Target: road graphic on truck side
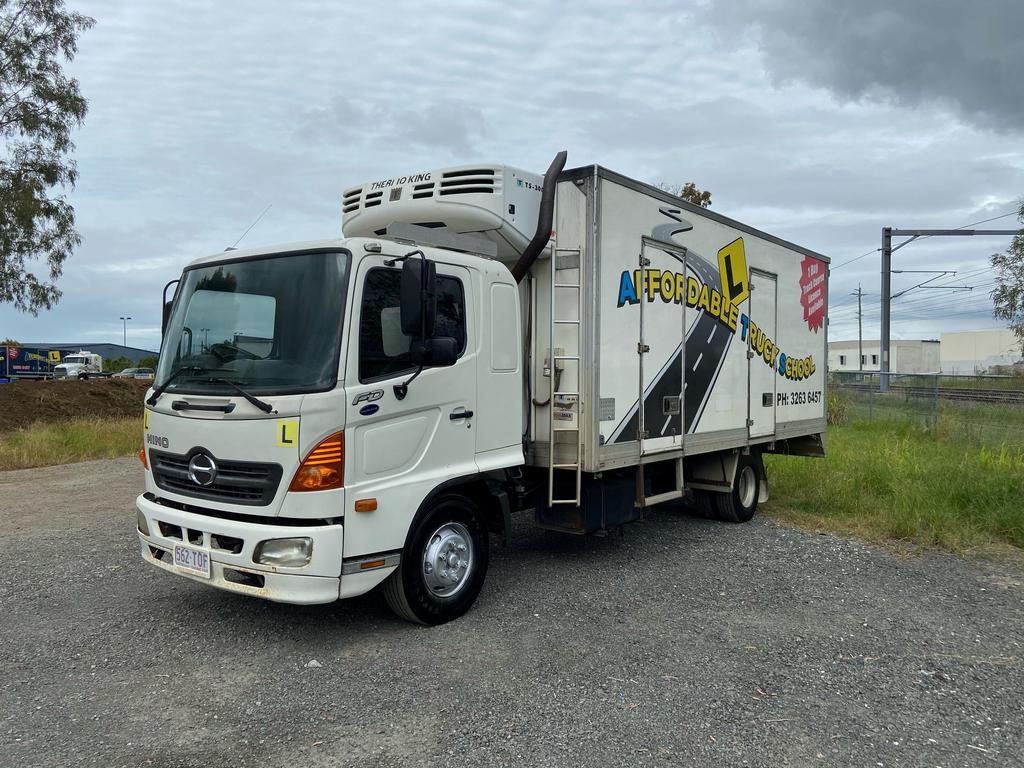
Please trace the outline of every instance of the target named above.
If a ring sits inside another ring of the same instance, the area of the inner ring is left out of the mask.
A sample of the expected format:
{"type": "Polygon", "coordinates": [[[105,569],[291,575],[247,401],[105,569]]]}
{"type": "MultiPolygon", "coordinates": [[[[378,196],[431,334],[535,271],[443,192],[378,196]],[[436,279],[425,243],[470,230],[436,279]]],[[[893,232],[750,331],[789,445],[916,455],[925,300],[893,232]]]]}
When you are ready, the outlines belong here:
{"type": "MultiPolygon", "coordinates": [[[[643,401],[643,420],[648,439],[695,431],[722,367],[734,334],[715,315],[703,310],[696,310],[700,313],[683,340],[645,390],[643,401]],[[665,415],[665,397],[680,397],[682,402],[681,414],[665,415]],[[683,374],[684,346],[687,371],[683,374]]],[[[719,270],[705,258],[681,244],[678,251],[671,251],[672,255],[685,260],[687,269],[693,271],[706,287],[721,285],[719,270]]],[[[608,439],[608,443],[632,442],[638,440],[639,424],[639,398],[608,439]]],[[[660,242],[675,243],[673,236],[692,229],[692,224],[678,217],[679,210],[662,208],[662,212],[677,221],[655,226],[651,236],[660,242]]]]}

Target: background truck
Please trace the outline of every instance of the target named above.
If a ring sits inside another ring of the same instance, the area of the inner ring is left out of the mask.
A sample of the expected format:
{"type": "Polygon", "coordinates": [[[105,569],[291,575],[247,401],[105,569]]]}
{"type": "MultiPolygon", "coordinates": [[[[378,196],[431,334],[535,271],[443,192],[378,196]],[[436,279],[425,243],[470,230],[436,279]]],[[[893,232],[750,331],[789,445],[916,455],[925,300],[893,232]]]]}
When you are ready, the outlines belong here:
{"type": "Polygon", "coordinates": [[[100,355],[83,350],[78,352],[65,355],[59,364],[54,367],[53,374],[55,379],[76,379],[83,380],[93,377],[101,377],[105,375],[103,371],[103,361],[100,355]]]}
{"type": "Polygon", "coordinates": [[[0,377],[8,380],[27,379],[44,379],[53,377],[54,366],[61,362],[61,351],[10,345],[12,346],[0,346],[0,377]]]}
{"type": "Polygon", "coordinates": [[[469,609],[485,581],[491,532],[508,535],[512,514],[525,511],[546,528],[576,534],[599,534],[641,517],[651,505],[692,494],[705,511],[727,521],[747,521],[768,495],[763,453],[823,455],[828,258],[595,165],[563,172],[562,152],[543,177],[505,166],[464,166],[373,181],[343,192],[343,239],[218,254],[189,264],[164,308],[164,340],[154,385],[147,394],[142,452],[147,488],[137,501],[141,556],[160,568],[228,590],[286,602],[314,604],[361,594],[380,585],[388,603],[400,616],[429,625],[448,621],[469,609]]]}

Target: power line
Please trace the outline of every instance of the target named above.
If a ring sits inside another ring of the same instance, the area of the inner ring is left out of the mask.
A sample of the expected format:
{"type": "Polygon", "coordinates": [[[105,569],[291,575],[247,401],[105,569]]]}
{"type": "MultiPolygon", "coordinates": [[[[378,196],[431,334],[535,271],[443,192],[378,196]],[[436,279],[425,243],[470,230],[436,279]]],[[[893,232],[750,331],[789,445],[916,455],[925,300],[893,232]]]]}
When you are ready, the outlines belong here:
{"type": "MultiPolygon", "coordinates": [[[[957,227],[954,229],[964,229],[1016,215],[1020,212],[1016,207],[1014,210],[1007,213],[957,227]]],[[[881,248],[875,248],[861,255],[831,267],[833,271],[842,267],[860,260],[874,253],[880,252],[881,248]]],[[[926,239],[932,236],[923,236],[917,239],[926,239]]]]}
{"type": "MultiPolygon", "coordinates": [[[[952,275],[941,282],[935,285],[935,288],[943,288],[954,291],[957,287],[951,284],[953,282],[967,279],[981,275],[988,271],[991,271],[991,267],[986,267],[952,275]]],[[[894,307],[901,307],[914,306],[920,304],[927,304],[936,301],[947,301],[951,297],[947,294],[940,296],[931,295],[925,296],[917,296],[894,304],[894,307]]],[[[979,286],[972,286],[973,289],[979,286]]],[[[894,294],[893,298],[897,298],[894,294]]]]}
{"type": "MultiPolygon", "coordinates": [[[[955,289],[951,282],[968,279],[992,271],[990,264],[986,266],[961,272],[944,278],[944,282],[937,283],[935,287],[940,288],[955,289]]],[[[948,294],[940,295],[919,296],[902,300],[893,306],[905,307],[930,304],[934,302],[947,301],[951,298],[948,294]]],[[[829,307],[829,316],[833,318],[842,318],[850,312],[849,316],[855,316],[857,309],[854,301],[849,300],[829,307]]],[[[868,301],[875,307],[880,307],[881,300],[880,297],[868,301]]],[[[854,292],[851,296],[857,296],[854,292]]]]}
{"type": "MultiPolygon", "coordinates": [[[[893,308],[894,315],[899,309],[899,315],[911,315],[940,317],[944,311],[951,311],[961,307],[972,306],[990,306],[990,295],[986,292],[963,298],[958,301],[954,301],[937,304],[893,308]]],[[[993,284],[986,284],[978,287],[987,287],[993,284]]]]}
{"type": "Polygon", "coordinates": [[[842,263],[831,267],[831,271],[838,269],[847,265],[855,262],[881,250],[880,248],[875,248],[857,257],[851,259],[842,263]]]}

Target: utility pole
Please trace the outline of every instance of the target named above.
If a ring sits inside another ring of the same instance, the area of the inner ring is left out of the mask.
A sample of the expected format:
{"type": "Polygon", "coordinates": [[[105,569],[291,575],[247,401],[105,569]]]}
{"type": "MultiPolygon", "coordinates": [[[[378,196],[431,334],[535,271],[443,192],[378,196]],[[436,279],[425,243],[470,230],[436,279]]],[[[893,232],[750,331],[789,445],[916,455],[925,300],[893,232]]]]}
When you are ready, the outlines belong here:
{"type": "Polygon", "coordinates": [[[862,321],[862,297],[865,296],[859,283],[857,291],[851,294],[857,296],[858,300],[858,348],[859,370],[863,374],[863,363],[864,359],[863,350],[862,321]]]}
{"type": "Polygon", "coordinates": [[[889,361],[890,339],[891,295],[891,262],[893,252],[921,237],[947,236],[1001,235],[1015,236],[1020,230],[927,229],[896,229],[889,227],[882,227],[881,284],[880,392],[889,392],[889,361]],[[910,238],[892,247],[892,236],[904,236],[910,238]]]}

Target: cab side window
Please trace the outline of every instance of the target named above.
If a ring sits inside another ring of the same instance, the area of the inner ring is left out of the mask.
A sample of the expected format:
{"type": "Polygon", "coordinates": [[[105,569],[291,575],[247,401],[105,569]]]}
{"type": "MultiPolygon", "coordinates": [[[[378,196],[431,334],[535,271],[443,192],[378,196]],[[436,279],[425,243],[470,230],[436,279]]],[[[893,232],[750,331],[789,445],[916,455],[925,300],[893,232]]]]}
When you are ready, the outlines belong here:
{"type": "MultiPolygon", "coordinates": [[[[363,288],[359,334],[359,378],[362,383],[390,377],[415,370],[410,360],[409,347],[412,338],[401,333],[400,318],[400,281],[401,271],[396,269],[374,268],[367,273],[363,288]]],[[[466,341],[465,299],[461,281],[453,277],[437,275],[437,311],[434,336],[456,338],[460,356],[465,351],[466,341]]]]}

